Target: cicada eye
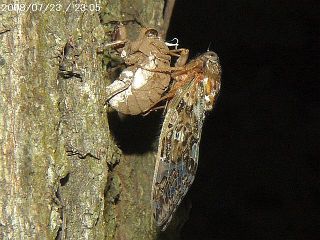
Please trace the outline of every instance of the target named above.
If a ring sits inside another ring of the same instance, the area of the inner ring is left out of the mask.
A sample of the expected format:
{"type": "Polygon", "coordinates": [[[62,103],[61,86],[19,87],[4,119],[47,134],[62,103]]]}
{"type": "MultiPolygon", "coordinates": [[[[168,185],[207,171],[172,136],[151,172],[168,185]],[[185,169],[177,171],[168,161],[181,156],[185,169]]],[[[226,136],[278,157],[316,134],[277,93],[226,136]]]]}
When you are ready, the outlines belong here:
{"type": "Polygon", "coordinates": [[[158,37],[158,34],[157,30],[153,29],[148,29],[145,33],[146,36],[149,37],[158,37]]]}
{"type": "Polygon", "coordinates": [[[217,61],[218,59],[218,57],[216,53],[212,51],[209,51],[206,53],[208,57],[211,61],[217,61]]]}

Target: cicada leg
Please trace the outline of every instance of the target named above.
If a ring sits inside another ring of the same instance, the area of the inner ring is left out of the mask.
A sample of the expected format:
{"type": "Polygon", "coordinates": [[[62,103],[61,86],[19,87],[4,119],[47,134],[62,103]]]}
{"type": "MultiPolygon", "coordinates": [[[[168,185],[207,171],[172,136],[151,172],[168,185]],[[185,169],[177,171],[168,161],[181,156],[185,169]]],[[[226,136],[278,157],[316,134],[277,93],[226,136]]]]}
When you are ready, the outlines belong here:
{"type": "Polygon", "coordinates": [[[185,66],[189,56],[189,49],[182,48],[180,49],[174,50],[170,50],[171,55],[172,54],[176,54],[177,51],[178,53],[177,55],[178,59],[176,60],[175,67],[180,67],[185,66]]]}
{"type": "Polygon", "coordinates": [[[97,51],[98,53],[102,53],[106,50],[110,48],[114,48],[116,49],[121,48],[128,42],[127,35],[127,31],[124,25],[120,23],[115,29],[112,35],[112,42],[107,43],[100,47],[98,47],[97,51]]]}

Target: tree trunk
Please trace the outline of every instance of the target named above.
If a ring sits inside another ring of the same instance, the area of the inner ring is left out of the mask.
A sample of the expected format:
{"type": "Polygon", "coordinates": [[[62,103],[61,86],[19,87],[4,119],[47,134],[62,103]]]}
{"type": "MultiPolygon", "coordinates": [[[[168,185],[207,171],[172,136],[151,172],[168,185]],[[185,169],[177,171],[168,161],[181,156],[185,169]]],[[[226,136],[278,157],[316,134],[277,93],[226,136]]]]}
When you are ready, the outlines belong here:
{"type": "MultiPolygon", "coordinates": [[[[162,24],[163,0],[146,1],[142,0],[119,1],[111,0],[106,2],[94,1],[82,1],[83,5],[92,9],[82,12],[78,5],[69,5],[70,1],[46,1],[40,11],[40,4],[34,4],[32,9],[10,9],[10,0],[2,6],[6,8],[0,15],[0,139],[1,143],[0,164],[0,239],[155,239],[157,234],[152,222],[150,207],[150,195],[154,164],[154,152],[149,152],[138,155],[124,155],[116,145],[110,132],[105,104],[105,88],[110,82],[107,77],[106,69],[102,66],[102,55],[97,54],[97,47],[110,39],[105,33],[111,30],[110,22],[117,21],[136,20],[128,27],[133,33],[137,24],[159,28],[162,24]],[[96,6],[99,12],[93,11],[96,6]],[[43,10],[48,4],[48,10],[43,10]]],[[[33,1],[19,1],[21,6],[24,2],[27,6],[33,1]]]]}

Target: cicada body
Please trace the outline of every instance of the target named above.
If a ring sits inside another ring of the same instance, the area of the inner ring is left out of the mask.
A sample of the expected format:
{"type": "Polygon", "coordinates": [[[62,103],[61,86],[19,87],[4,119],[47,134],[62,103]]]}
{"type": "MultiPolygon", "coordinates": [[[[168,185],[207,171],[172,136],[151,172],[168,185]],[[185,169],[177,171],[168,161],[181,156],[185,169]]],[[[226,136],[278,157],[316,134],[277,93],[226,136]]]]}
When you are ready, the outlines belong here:
{"type": "Polygon", "coordinates": [[[185,70],[178,71],[171,74],[175,81],[171,91],[175,92],[168,104],[161,132],[152,187],[152,191],[151,202],[156,225],[165,230],[181,201],[186,194],[195,177],[198,163],[199,151],[199,145],[201,137],[202,128],[205,117],[205,112],[212,109],[218,95],[220,88],[221,69],[217,55],[213,52],[206,52],[190,62],[185,66],[185,70]]]}

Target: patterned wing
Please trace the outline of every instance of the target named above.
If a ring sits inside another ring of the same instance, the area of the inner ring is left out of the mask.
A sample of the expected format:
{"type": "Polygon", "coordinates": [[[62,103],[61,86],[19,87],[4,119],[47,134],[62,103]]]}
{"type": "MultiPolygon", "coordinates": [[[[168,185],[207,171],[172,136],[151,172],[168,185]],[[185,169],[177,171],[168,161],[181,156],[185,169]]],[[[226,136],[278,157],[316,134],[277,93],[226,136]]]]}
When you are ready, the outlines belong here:
{"type": "Polygon", "coordinates": [[[207,76],[205,61],[199,57],[203,64],[200,74],[193,74],[192,80],[182,87],[169,103],[168,108],[163,125],[160,137],[155,170],[152,188],[152,202],[153,214],[157,225],[163,230],[165,230],[178,206],[188,190],[194,179],[197,169],[199,153],[199,145],[204,118],[206,110],[211,110],[212,106],[207,107],[209,100],[213,104],[220,87],[220,65],[217,79],[213,79],[212,76],[207,76]],[[208,98],[213,95],[213,100],[208,98]],[[218,79],[218,82],[213,81],[218,79]]]}

